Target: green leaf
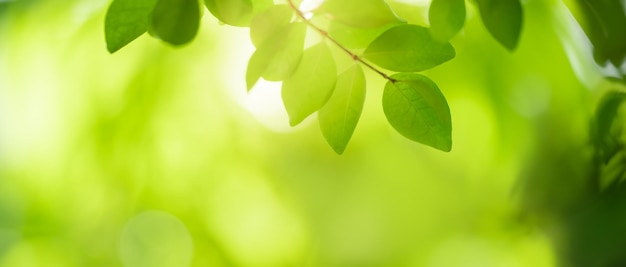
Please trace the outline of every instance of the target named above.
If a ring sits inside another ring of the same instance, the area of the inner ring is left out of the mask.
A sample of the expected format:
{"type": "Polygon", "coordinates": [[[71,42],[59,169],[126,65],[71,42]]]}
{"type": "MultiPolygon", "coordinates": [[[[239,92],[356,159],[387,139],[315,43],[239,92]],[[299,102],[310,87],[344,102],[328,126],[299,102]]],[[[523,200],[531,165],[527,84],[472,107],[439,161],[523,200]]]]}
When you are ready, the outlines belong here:
{"type": "Polygon", "coordinates": [[[107,49],[111,54],[125,46],[147,31],[150,24],[153,9],[156,4],[157,0],[114,0],[109,7],[105,19],[105,38],[107,45],[107,49]]]}
{"type": "Polygon", "coordinates": [[[200,14],[199,3],[195,0],[159,0],[154,10],[152,22],[152,28],[155,35],[160,39],[172,45],[183,45],[193,40],[198,31],[199,27],[200,14]]]}
{"type": "Polygon", "coordinates": [[[302,56],[302,52],[306,33],[306,25],[303,23],[293,23],[287,27],[287,31],[283,34],[280,32],[272,37],[277,42],[269,42],[269,50],[273,50],[274,53],[268,62],[268,65],[262,76],[265,79],[269,81],[281,81],[291,76],[298,67],[302,56]]]}
{"type": "Polygon", "coordinates": [[[255,52],[250,59],[247,70],[246,79],[248,89],[249,91],[261,77],[269,81],[281,81],[291,76],[296,70],[301,59],[306,30],[306,25],[302,23],[292,23],[276,31],[268,41],[264,42],[255,52]]]}
{"type": "Polygon", "coordinates": [[[522,26],[523,15],[522,7],[519,0],[477,0],[483,23],[492,36],[500,43],[510,51],[514,50],[517,46],[522,26]]]}
{"type": "Polygon", "coordinates": [[[328,0],[322,4],[318,11],[323,13],[327,13],[332,19],[350,26],[357,27],[380,27],[389,24],[403,22],[400,18],[398,18],[384,0],[328,0]]]}
{"type": "Polygon", "coordinates": [[[452,131],[450,110],[444,96],[434,82],[425,76],[414,73],[400,73],[390,76],[397,81],[387,83],[384,89],[383,98],[383,109],[389,123],[401,134],[409,139],[435,148],[446,152],[450,151],[452,144],[451,131],[452,131]]]}
{"type": "Polygon", "coordinates": [[[205,4],[207,8],[217,19],[226,24],[234,26],[245,27],[251,25],[251,21],[255,13],[263,10],[273,5],[273,0],[205,0],[205,4]]]}
{"type": "Polygon", "coordinates": [[[293,15],[293,12],[289,6],[285,5],[275,5],[253,17],[250,27],[250,37],[255,47],[259,47],[275,33],[277,29],[281,29],[285,26],[289,24],[293,15]]]}
{"type": "Polygon", "coordinates": [[[261,77],[267,68],[268,66],[268,61],[273,54],[266,52],[264,54],[262,49],[260,52],[258,48],[250,58],[247,67],[246,75],[246,79],[247,91],[251,90],[261,77]]]}
{"type": "Polygon", "coordinates": [[[205,0],[205,4],[208,10],[219,20],[224,23],[234,26],[248,26],[251,20],[253,11],[253,6],[251,0],[205,0]]]}
{"type": "Polygon", "coordinates": [[[363,54],[364,58],[388,70],[404,72],[415,72],[425,70],[437,66],[455,57],[455,50],[448,42],[442,43],[435,41],[426,28],[415,25],[401,25],[392,28],[383,33],[368,46],[363,54]]]}
{"type": "Polygon", "coordinates": [[[282,87],[282,99],[290,119],[290,125],[294,126],[300,123],[307,117],[321,108],[326,103],[333,92],[337,75],[335,62],[330,50],[324,42],[320,43],[306,50],[303,54],[301,62],[293,76],[284,81],[282,87]]]}
{"type": "Polygon", "coordinates": [[[428,1],[416,0],[391,0],[387,1],[389,5],[396,15],[406,21],[407,24],[422,25],[428,25],[428,16],[426,15],[428,12],[428,5],[424,5],[423,3],[428,1]]]}
{"type": "Polygon", "coordinates": [[[608,59],[615,67],[619,68],[626,59],[626,19],[626,12],[624,9],[626,6],[626,2],[622,1],[601,1],[575,0],[573,1],[565,1],[590,40],[593,46],[593,53],[596,63],[601,66],[605,66],[608,59]]]}
{"type": "Polygon", "coordinates": [[[619,91],[609,91],[603,96],[598,105],[595,117],[592,137],[601,156],[604,163],[606,163],[621,149],[619,145],[621,136],[621,132],[616,134],[613,129],[618,121],[619,126],[621,123],[618,114],[618,110],[626,100],[626,93],[619,91]]]}
{"type": "Polygon", "coordinates": [[[336,22],[331,22],[328,31],[330,36],[332,37],[345,47],[352,49],[362,49],[366,47],[374,40],[384,32],[390,28],[394,26],[394,24],[389,24],[384,26],[373,28],[362,28],[349,26],[345,24],[336,22]]]}
{"type": "Polygon", "coordinates": [[[432,0],[429,10],[429,14],[430,30],[435,40],[442,42],[448,41],[450,39],[463,27],[466,15],[465,2],[464,0],[432,0]]]}
{"type": "Polygon", "coordinates": [[[333,94],[326,104],[318,111],[318,116],[320,127],[325,138],[328,143],[337,154],[342,154],[351,138],[360,117],[365,100],[366,84],[365,77],[360,65],[356,64],[338,76],[333,94]]]}

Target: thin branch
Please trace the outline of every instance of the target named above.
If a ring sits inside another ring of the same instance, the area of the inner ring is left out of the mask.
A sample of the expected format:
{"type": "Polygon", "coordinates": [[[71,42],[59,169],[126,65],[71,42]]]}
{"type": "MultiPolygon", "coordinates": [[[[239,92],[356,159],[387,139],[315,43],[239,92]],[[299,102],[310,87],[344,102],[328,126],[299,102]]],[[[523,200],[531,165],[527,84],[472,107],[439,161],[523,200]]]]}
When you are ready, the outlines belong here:
{"type": "Polygon", "coordinates": [[[359,62],[378,74],[391,82],[395,84],[396,80],[392,78],[372,65],[365,61],[357,55],[349,50],[332,37],[324,30],[315,25],[308,20],[305,16],[301,10],[294,5],[293,0],[288,0],[290,7],[294,10],[296,14],[304,23],[312,28],[320,34],[325,38],[329,40],[346,53],[354,60],[359,62]]]}

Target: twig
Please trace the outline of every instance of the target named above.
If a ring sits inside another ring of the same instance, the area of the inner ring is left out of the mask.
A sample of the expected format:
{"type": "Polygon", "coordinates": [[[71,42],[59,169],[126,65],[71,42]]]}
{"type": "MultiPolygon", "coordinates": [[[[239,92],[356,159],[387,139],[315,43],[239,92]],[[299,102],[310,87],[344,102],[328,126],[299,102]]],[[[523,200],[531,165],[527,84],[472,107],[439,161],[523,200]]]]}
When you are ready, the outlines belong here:
{"type": "Polygon", "coordinates": [[[305,16],[301,10],[294,5],[293,0],[288,0],[289,5],[293,9],[296,14],[304,23],[312,28],[320,34],[325,38],[329,40],[350,56],[354,60],[364,65],[368,68],[380,75],[387,80],[393,83],[397,81],[386,74],[365,61],[357,55],[349,50],[332,37],[324,30],[315,25],[308,20],[305,16]]]}

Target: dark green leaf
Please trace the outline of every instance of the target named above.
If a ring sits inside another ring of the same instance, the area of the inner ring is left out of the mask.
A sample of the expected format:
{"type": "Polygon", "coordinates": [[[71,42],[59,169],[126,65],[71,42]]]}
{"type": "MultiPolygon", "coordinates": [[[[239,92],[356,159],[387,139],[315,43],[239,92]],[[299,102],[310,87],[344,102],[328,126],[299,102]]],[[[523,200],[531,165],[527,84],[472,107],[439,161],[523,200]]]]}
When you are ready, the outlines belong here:
{"type": "MultiPolygon", "coordinates": [[[[618,91],[610,91],[603,96],[598,105],[596,112],[594,124],[593,138],[597,148],[599,151],[602,158],[603,162],[607,162],[619,151],[620,147],[618,146],[621,136],[621,132],[617,133],[613,132],[614,125],[615,127],[619,107],[623,104],[626,99],[626,93],[618,91]]],[[[621,121],[616,123],[621,125],[621,121]]]]}
{"type": "Polygon", "coordinates": [[[226,24],[234,26],[246,27],[251,24],[251,20],[254,14],[263,10],[273,5],[273,0],[205,0],[205,4],[207,8],[217,19],[226,24]]]}
{"type": "Polygon", "coordinates": [[[326,103],[333,92],[337,75],[335,62],[330,50],[324,42],[320,43],[306,50],[303,54],[302,59],[295,74],[283,82],[282,91],[282,99],[290,119],[290,125],[294,126],[300,123],[307,117],[321,108],[326,103]]]}
{"type": "Polygon", "coordinates": [[[258,79],[262,77],[269,81],[281,81],[291,76],[298,67],[301,59],[306,30],[306,25],[302,23],[292,23],[278,30],[265,42],[257,49],[250,59],[247,70],[246,79],[248,90],[252,88],[258,79]]]}
{"type": "Polygon", "coordinates": [[[166,42],[173,45],[183,45],[193,40],[199,28],[200,13],[199,4],[196,0],[159,0],[154,10],[152,25],[153,32],[157,37],[166,42]]]}
{"type": "Polygon", "coordinates": [[[383,110],[390,124],[401,134],[409,139],[435,148],[446,152],[450,151],[452,144],[451,131],[452,131],[450,110],[444,96],[434,82],[425,76],[413,73],[400,73],[390,76],[397,82],[388,82],[384,88],[383,99],[383,110]]]}
{"type": "Polygon", "coordinates": [[[356,64],[338,76],[333,94],[326,104],[318,111],[318,116],[320,127],[325,138],[328,143],[337,154],[342,154],[351,138],[360,117],[365,99],[366,85],[365,77],[360,65],[356,64]]]}
{"type": "Polygon", "coordinates": [[[373,41],[367,48],[363,54],[364,58],[382,67],[393,71],[410,72],[422,71],[437,66],[455,57],[455,49],[447,42],[441,43],[434,40],[426,28],[415,25],[401,25],[389,29],[373,41]]]}
{"type": "Polygon", "coordinates": [[[570,7],[579,23],[582,27],[593,45],[594,58],[599,65],[604,66],[609,61],[615,66],[619,68],[626,59],[626,2],[622,1],[602,1],[576,0],[571,2],[578,4],[570,7]]]}
{"type": "Polygon", "coordinates": [[[114,0],[111,4],[107,12],[105,20],[105,37],[107,45],[107,50],[111,53],[115,52],[146,32],[149,27],[153,10],[157,0],[114,0]]]}
{"type": "Polygon", "coordinates": [[[355,27],[380,27],[389,24],[404,22],[396,16],[384,0],[328,0],[319,8],[319,12],[328,13],[333,20],[355,27]]]}
{"type": "Polygon", "coordinates": [[[465,0],[432,0],[429,10],[429,14],[430,30],[435,40],[442,42],[448,41],[450,39],[463,27],[466,13],[465,4],[465,0]]]}
{"type": "Polygon", "coordinates": [[[505,47],[510,50],[514,50],[517,46],[522,27],[523,15],[522,7],[519,0],[477,0],[483,23],[492,36],[505,47]]]}
{"type": "Polygon", "coordinates": [[[289,24],[294,13],[288,5],[275,5],[253,17],[250,27],[250,37],[255,47],[261,46],[265,40],[269,39],[277,30],[282,28],[289,24]]]}

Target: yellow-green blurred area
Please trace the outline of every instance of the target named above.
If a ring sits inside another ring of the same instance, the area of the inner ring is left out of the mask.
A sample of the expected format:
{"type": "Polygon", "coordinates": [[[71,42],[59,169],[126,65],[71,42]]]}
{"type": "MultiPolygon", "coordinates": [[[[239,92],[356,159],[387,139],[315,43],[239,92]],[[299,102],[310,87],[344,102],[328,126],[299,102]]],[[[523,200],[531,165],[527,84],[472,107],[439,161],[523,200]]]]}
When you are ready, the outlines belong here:
{"type": "MultiPolygon", "coordinates": [[[[426,73],[448,98],[453,120],[453,150],[447,154],[402,138],[386,121],[380,105],[384,80],[369,70],[366,103],[363,114],[345,154],[339,157],[325,142],[314,117],[291,129],[280,98],[280,83],[261,82],[247,95],[244,77],[247,61],[253,50],[247,29],[222,25],[206,11],[196,40],[183,48],[172,48],[146,34],[111,56],[104,43],[104,17],[108,0],[41,1],[0,1],[0,267],[63,266],[211,266],[315,266],[360,267],[389,266],[434,267],[545,267],[561,265],[557,245],[568,232],[559,222],[548,223],[550,231],[538,226],[556,220],[544,208],[575,193],[584,164],[579,159],[588,153],[588,129],[601,77],[584,42],[585,37],[561,1],[525,0],[524,28],[518,49],[512,54],[490,37],[470,4],[465,29],[452,40],[458,57],[426,73]]],[[[429,1],[413,1],[410,10],[406,1],[389,1],[409,22],[420,23],[429,1]]]]}

